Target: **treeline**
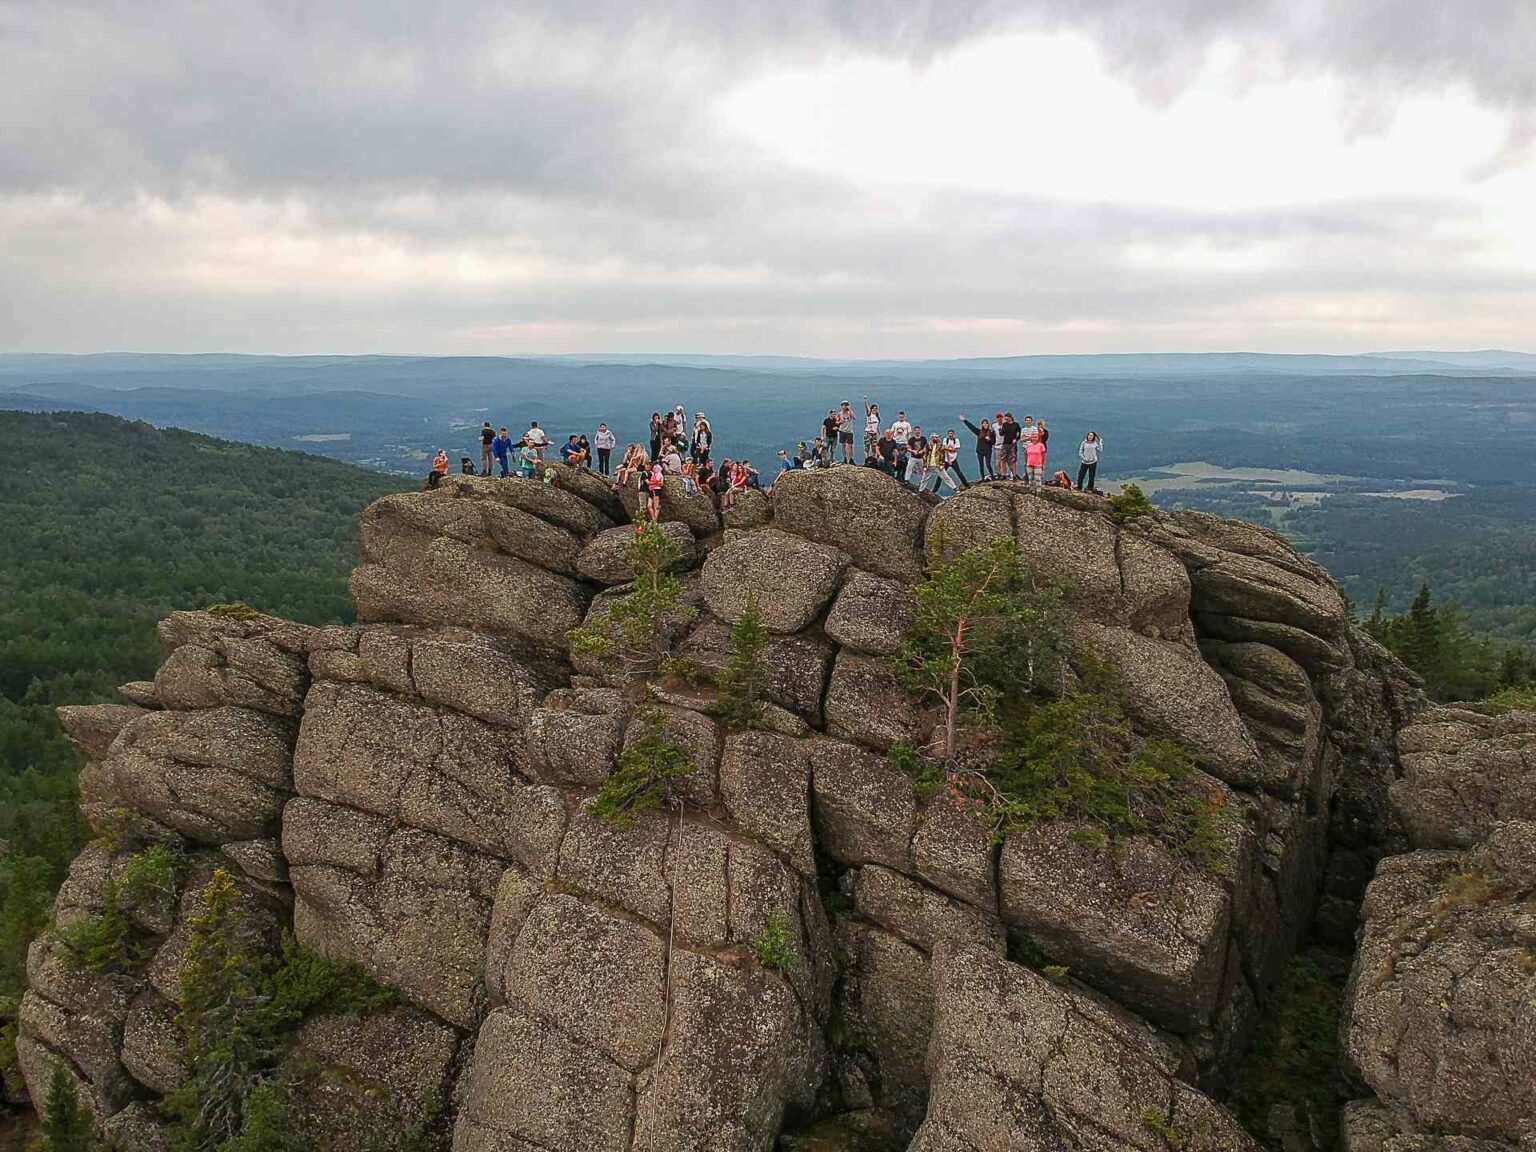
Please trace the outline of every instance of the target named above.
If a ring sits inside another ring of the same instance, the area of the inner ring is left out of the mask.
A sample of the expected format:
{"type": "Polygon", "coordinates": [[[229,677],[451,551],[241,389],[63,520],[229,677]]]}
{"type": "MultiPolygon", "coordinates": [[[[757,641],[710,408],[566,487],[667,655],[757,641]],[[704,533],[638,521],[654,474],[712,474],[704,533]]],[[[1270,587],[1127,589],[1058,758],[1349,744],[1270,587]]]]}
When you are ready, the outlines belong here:
{"type": "Polygon", "coordinates": [[[1429,586],[1422,583],[1408,610],[1398,615],[1388,614],[1384,594],[1379,593],[1371,614],[1361,626],[1423,678],[1426,694],[1438,701],[1486,701],[1494,707],[1520,707],[1536,709],[1536,654],[1521,647],[1496,647],[1486,635],[1474,635],[1466,626],[1466,614],[1454,600],[1434,604],[1429,586]]]}
{"type": "Polygon", "coordinates": [[[12,1022],[23,981],[26,945],[41,927],[54,892],[88,831],[78,817],[75,781],[81,758],[63,736],[52,710],[58,705],[115,699],[115,685],[152,676],[160,655],[154,623],[171,610],[237,600],[303,622],[348,621],[353,613],[345,582],[354,561],[359,514],[370,500],[402,486],[402,480],[311,456],[244,445],[94,414],[0,413],[0,456],[12,465],[0,498],[0,745],[0,1072],[13,1096],[16,1086],[3,1033],[12,1022]]]}

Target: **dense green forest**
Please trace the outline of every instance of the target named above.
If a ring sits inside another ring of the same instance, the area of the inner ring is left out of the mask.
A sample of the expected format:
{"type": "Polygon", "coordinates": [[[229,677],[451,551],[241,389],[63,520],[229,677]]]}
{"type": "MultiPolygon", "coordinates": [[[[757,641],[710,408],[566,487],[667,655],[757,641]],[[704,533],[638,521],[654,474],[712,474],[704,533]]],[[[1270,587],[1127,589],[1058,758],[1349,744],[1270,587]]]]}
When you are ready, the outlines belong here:
{"type": "MultiPolygon", "coordinates": [[[[86,832],[76,812],[75,779],[80,756],[64,738],[51,711],[60,704],[113,699],[116,684],[152,676],[159,657],[154,622],[173,609],[236,601],[304,622],[346,621],[353,614],[345,580],[355,560],[357,523],[365,504],[409,482],[314,456],[234,443],[95,414],[38,415],[0,411],[0,456],[12,462],[0,502],[0,788],[0,1030],[11,1021],[21,985],[26,943],[43,922],[50,899],[86,832]]],[[[0,1043],[0,1073],[8,1059],[0,1043]]]]}

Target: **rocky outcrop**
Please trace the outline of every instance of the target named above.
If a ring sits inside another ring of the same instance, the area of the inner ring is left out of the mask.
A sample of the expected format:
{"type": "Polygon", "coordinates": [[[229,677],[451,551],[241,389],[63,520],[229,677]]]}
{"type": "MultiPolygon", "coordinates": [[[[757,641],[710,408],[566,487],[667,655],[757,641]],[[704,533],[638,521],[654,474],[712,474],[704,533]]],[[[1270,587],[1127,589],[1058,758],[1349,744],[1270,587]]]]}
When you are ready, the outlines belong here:
{"type": "MultiPolygon", "coordinates": [[[[643,684],[622,654],[570,642],[571,628],[604,619],[632,580],[628,494],[567,468],[552,483],[451,476],[435,491],[385,497],[363,515],[355,627],[302,628],[240,609],[171,615],[160,627],[167,656],[153,683],[124,686],[125,703],[63,709],[60,720],[91,761],[81,778],[82,808],[110,839],[78,858],[31,962],[17,1055],[34,1097],[61,1061],[108,1130],[145,1149],[169,1138],[160,1102],[187,1074],[175,1013],[191,924],[213,867],[231,872],[274,949],[284,931],[319,954],[356,963],[411,1006],[308,1020],[292,1042],[308,1071],[290,1086],[306,1130],[337,1147],[369,1147],[370,1133],[420,1131],[465,1152],[792,1148],[859,1147],[968,1152],[1007,1148],[1251,1148],[1231,1119],[1196,1086],[1218,1093],[1263,1001],[1319,904],[1345,928],[1376,856],[1406,841],[1460,850],[1519,816],[1530,768],[1517,720],[1431,713],[1404,727],[1422,702],[1401,668],[1351,628],[1327,576],[1269,533],[1187,513],[1116,524],[1098,500],[992,483],[937,504],[869,468],[793,472],[727,511],[670,481],[662,495],[663,530],[674,543],[682,603],[659,623],[674,659],[643,684]],[[902,687],[893,662],[914,619],[913,585],[933,558],[999,539],[1012,539],[1039,576],[1061,584],[1076,669],[1112,666],[1137,730],[1178,741],[1200,764],[1184,784],[1222,816],[1220,843],[1195,863],[1148,834],[1110,843],[1065,820],[999,830],[996,815],[950,791],[920,792],[889,753],[930,741],[936,717],[902,687]],[[146,955],[111,977],[79,970],[61,935],[101,912],[130,863],[121,830],[174,843],[189,863],[166,898],[126,909],[146,955]],[[656,724],[681,754],[675,801],[616,824],[600,817],[593,798],[656,724]],[[711,713],[749,601],[767,629],[762,727],[732,728],[711,713]]],[[[1516,899],[1457,914],[1443,940],[1420,930],[1443,901],[1407,892],[1472,865],[1391,865],[1413,881],[1372,891],[1366,935],[1386,993],[1359,993],[1358,1074],[1405,1131],[1518,1139],[1504,1119],[1458,1119],[1457,1061],[1524,1068],[1509,942],[1526,930],[1516,899]],[[1482,1049],[1467,1048],[1473,1005],[1436,1009],[1429,974],[1453,963],[1488,974],[1477,993],[1513,1023],[1479,1023],[1482,1049]],[[1403,1021],[1425,1015],[1440,1037],[1422,1076],[1401,1059],[1403,1021]],[[1423,973],[1402,945],[1423,936],[1423,973]]],[[[1503,863],[1489,891],[1516,883],[1503,863]]]]}

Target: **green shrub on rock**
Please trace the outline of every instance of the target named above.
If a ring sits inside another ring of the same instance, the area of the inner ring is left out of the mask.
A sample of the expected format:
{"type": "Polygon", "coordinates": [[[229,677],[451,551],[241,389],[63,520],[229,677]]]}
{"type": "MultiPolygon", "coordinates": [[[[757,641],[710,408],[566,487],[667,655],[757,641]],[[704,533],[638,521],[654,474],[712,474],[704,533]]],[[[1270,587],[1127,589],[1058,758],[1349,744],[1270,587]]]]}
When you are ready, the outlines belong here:
{"type": "Polygon", "coordinates": [[[621,755],[613,772],[609,775],[591,809],[593,816],[612,824],[625,825],[632,823],[637,814],[655,809],[673,796],[677,782],[695,769],[681,745],[666,739],[663,725],[664,715],[660,708],[653,705],[640,710],[636,718],[642,726],[640,736],[621,755]]]}

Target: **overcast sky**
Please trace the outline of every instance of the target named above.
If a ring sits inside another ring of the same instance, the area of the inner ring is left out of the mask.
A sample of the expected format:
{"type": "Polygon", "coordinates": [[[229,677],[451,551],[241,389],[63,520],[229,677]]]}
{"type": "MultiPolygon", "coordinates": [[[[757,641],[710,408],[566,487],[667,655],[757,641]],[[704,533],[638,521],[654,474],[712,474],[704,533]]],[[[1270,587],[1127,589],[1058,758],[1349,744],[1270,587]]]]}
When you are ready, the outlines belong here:
{"type": "Polygon", "coordinates": [[[1536,6],[1528,0],[507,0],[286,0],[0,0],[0,350],[512,353],[643,350],[900,357],[1143,350],[1358,351],[1391,348],[1536,348],[1536,6]]]}

